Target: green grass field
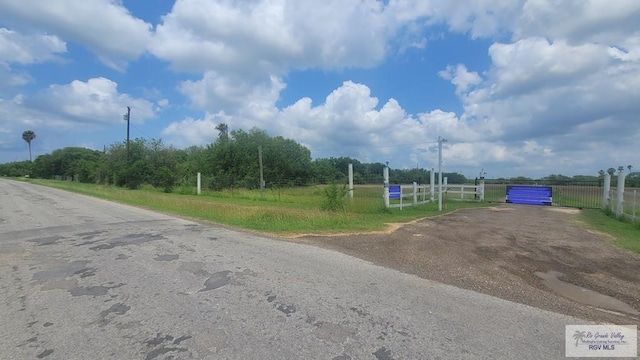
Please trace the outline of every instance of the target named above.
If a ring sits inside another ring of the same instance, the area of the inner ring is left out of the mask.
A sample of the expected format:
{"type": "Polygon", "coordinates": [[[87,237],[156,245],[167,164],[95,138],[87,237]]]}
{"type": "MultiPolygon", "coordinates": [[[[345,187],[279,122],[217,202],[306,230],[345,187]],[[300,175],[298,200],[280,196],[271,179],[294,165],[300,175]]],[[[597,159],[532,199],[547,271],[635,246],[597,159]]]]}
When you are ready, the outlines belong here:
{"type": "Polygon", "coordinates": [[[582,220],[586,223],[588,228],[611,235],[614,239],[614,244],[620,247],[631,251],[640,254],[640,223],[633,223],[629,221],[619,221],[611,215],[599,210],[591,209],[581,211],[582,220]]]}
{"type": "MultiPolygon", "coordinates": [[[[381,186],[362,185],[355,187],[353,201],[347,201],[346,211],[331,212],[320,210],[324,199],[323,186],[318,186],[265,190],[263,194],[258,190],[237,189],[218,192],[204,191],[202,195],[193,195],[192,189],[177,189],[176,193],[166,193],[150,187],[144,187],[138,190],[131,190],[110,186],[49,180],[31,179],[29,182],[123,203],[162,212],[285,236],[306,233],[320,234],[364,232],[385,230],[391,223],[402,223],[425,217],[442,214],[437,210],[437,204],[429,204],[401,209],[384,209],[381,186]]],[[[476,202],[448,202],[442,205],[446,213],[460,208],[486,206],[476,202]]]]}

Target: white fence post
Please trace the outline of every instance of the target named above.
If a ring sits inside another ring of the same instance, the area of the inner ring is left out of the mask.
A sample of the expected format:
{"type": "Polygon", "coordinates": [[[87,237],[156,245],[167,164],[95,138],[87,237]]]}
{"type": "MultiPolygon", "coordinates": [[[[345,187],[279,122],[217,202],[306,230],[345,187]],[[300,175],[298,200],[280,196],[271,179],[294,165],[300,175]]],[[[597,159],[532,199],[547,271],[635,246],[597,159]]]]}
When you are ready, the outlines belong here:
{"type": "Polygon", "coordinates": [[[460,200],[463,201],[464,199],[464,184],[462,184],[460,188],[460,200]]]}
{"type": "Polygon", "coordinates": [[[413,182],[413,206],[416,206],[418,201],[418,190],[417,183],[415,182],[413,182]]]}
{"type": "Polygon", "coordinates": [[[602,208],[605,209],[609,206],[610,196],[611,175],[607,172],[604,176],[604,187],[603,191],[602,208]]]}
{"type": "Polygon", "coordinates": [[[430,172],[430,200],[432,203],[435,199],[435,175],[434,168],[432,168],[430,172]]]}
{"type": "Polygon", "coordinates": [[[445,200],[444,196],[448,193],[447,189],[448,183],[448,177],[444,177],[443,179],[442,192],[442,197],[443,201],[445,200]]]}
{"type": "Polygon", "coordinates": [[[617,200],[616,215],[619,219],[622,216],[624,209],[623,210],[624,202],[624,191],[625,179],[624,168],[620,166],[618,175],[617,194],[617,200]]]}
{"type": "Polygon", "coordinates": [[[353,200],[354,191],[353,182],[353,164],[348,164],[348,168],[349,184],[349,199],[352,200],[353,200]]]}
{"type": "Polygon", "coordinates": [[[390,206],[389,191],[389,170],[388,166],[385,166],[383,170],[384,182],[384,200],[385,208],[389,208],[390,206]]]}
{"type": "Polygon", "coordinates": [[[485,197],[485,182],[484,178],[481,178],[480,183],[480,189],[479,187],[480,193],[480,201],[484,201],[485,197]]]}
{"type": "Polygon", "coordinates": [[[197,174],[197,194],[200,195],[201,193],[201,174],[199,171],[197,174]]]}

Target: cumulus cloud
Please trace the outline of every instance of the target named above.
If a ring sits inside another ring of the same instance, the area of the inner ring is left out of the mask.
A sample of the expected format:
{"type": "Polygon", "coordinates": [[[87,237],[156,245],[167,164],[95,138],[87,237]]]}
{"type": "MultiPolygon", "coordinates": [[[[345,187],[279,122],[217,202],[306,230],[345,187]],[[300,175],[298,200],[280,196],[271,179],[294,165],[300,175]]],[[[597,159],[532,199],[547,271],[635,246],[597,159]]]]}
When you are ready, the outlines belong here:
{"type": "Polygon", "coordinates": [[[2,82],[0,82],[0,95],[3,95],[9,89],[27,84],[32,80],[30,75],[23,70],[16,71],[11,65],[28,65],[58,59],[59,55],[66,52],[66,43],[55,36],[43,34],[24,34],[5,28],[0,28],[0,78],[2,78],[2,82]]]}
{"type": "Polygon", "coordinates": [[[65,40],[77,42],[87,47],[99,57],[107,65],[117,68],[121,68],[124,62],[136,58],[146,51],[147,44],[151,38],[152,25],[132,16],[119,0],[85,0],[81,1],[69,0],[48,1],[30,0],[15,1],[11,0],[0,0],[0,20],[8,24],[20,24],[20,26],[34,28],[49,32],[65,40]]]}
{"type": "MultiPolygon", "coordinates": [[[[135,123],[142,123],[154,117],[155,113],[154,106],[151,102],[118,92],[116,83],[111,80],[101,77],[90,79],[86,81],[75,80],[69,84],[61,85],[54,84],[41,91],[34,96],[24,98],[21,102],[21,106],[48,114],[53,114],[59,123],[72,124],[99,124],[120,123],[128,105],[132,108],[131,120],[135,123]]],[[[52,116],[43,116],[39,123],[45,125],[51,120],[52,116]]]]}
{"type": "Polygon", "coordinates": [[[509,44],[493,44],[489,51],[493,65],[484,82],[476,89],[467,93],[463,98],[465,106],[465,116],[475,119],[491,119],[500,125],[499,135],[519,139],[561,135],[573,132],[583,132],[591,127],[587,125],[606,119],[617,124],[619,130],[612,134],[626,137],[634,135],[635,131],[624,130],[626,124],[634,121],[632,114],[640,111],[640,105],[636,100],[640,94],[640,62],[622,61],[611,54],[610,47],[596,44],[570,45],[563,41],[551,43],[544,39],[532,38],[509,44]]]}
{"type": "Polygon", "coordinates": [[[466,67],[466,66],[462,64],[458,64],[456,67],[449,65],[446,69],[439,72],[439,76],[446,80],[450,80],[452,84],[456,85],[456,94],[461,95],[469,92],[472,87],[474,87],[482,82],[482,78],[478,74],[477,72],[469,72],[466,67]]]}
{"type": "Polygon", "coordinates": [[[238,115],[243,115],[246,119],[263,120],[271,118],[276,110],[275,103],[278,99],[281,91],[286,87],[280,78],[274,76],[266,77],[261,81],[257,79],[245,79],[235,74],[222,75],[213,71],[207,71],[202,79],[197,81],[184,81],[179,86],[179,90],[190,99],[192,105],[207,112],[216,113],[220,112],[238,115]]]}
{"type": "MultiPolygon", "coordinates": [[[[34,94],[18,94],[10,98],[0,98],[0,119],[11,119],[11,121],[0,121],[0,142],[8,144],[12,153],[22,160],[22,141],[19,136],[25,129],[32,129],[39,135],[34,154],[40,154],[48,152],[64,146],[80,146],[81,141],[88,141],[88,138],[104,131],[106,132],[123,125],[123,115],[126,111],[126,106],[132,106],[132,123],[141,124],[156,117],[157,106],[150,102],[118,91],[117,83],[105,78],[92,78],[86,81],[75,80],[67,84],[54,84],[34,94]],[[61,143],[61,138],[67,141],[61,143]]],[[[110,141],[99,137],[93,138],[94,142],[110,141]]]]}
{"type": "Polygon", "coordinates": [[[523,5],[520,16],[513,29],[515,38],[523,38],[537,36],[541,36],[553,39],[565,39],[572,44],[589,43],[598,43],[610,45],[616,45],[628,38],[630,34],[638,34],[640,30],[637,25],[640,12],[640,3],[633,0],[608,1],[604,0],[571,0],[567,1],[555,0],[528,0],[523,5]]]}
{"type": "MultiPolygon", "coordinates": [[[[380,161],[393,158],[397,167],[436,162],[435,140],[440,135],[447,138],[445,163],[463,168],[502,166],[510,174],[525,170],[559,172],[566,167],[590,168],[617,156],[599,149],[637,153],[640,134],[637,118],[640,108],[640,3],[632,0],[609,1],[601,0],[474,0],[465,2],[425,0],[333,0],[318,2],[283,0],[178,0],[155,28],[132,15],[116,0],[84,0],[74,12],[63,11],[72,0],[41,4],[35,0],[14,1],[0,0],[0,21],[9,24],[16,20],[52,35],[22,35],[0,28],[0,75],[17,85],[29,81],[29,74],[7,72],[7,63],[30,64],[53,59],[66,51],[66,40],[84,45],[115,68],[147,51],[168,63],[174,71],[197,74],[189,80],[179,82],[177,88],[193,108],[204,112],[202,118],[186,118],[168,125],[162,133],[179,145],[206,144],[217,137],[216,125],[223,122],[234,128],[262,127],[275,134],[291,137],[312,148],[314,156],[341,155],[357,157],[364,161],[380,161]],[[316,105],[306,97],[282,107],[277,106],[288,75],[292,70],[313,68],[334,71],[352,67],[367,68],[383,63],[393,53],[413,46],[430,51],[426,40],[431,30],[443,28],[494,43],[486,50],[491,62],[488,67],[454,62],[437,74],[450,82],[464,109],[459,113],[428,108],[409,115],[396,99],[378,99],[366,85],[347,81],[316,105]],[[615,145],[602,140],[605,133],[607,139],[615,139],[615,145]]],[[[116,83],[103,77],[61,85],[52,85],[34,96],[24,95],[0,102],[0,108],[22,111],[22,123],[41,121],[38,114],[52,114],[47,121],[101,123],[121,121],[124,105],[134,106],[134,121],[150,119],[170,104],[159,94],[155,104],[119,92],[116,83]]]]}
{"type": "Polygon", "coordinates": [[[57,55],[66,52],[66,43],[55,36],[43,34],[27,35],[5,28],[0,28],[0,64],[9,64],[13,63],[20,64],[31,64],[56,59],[57,55]]]}
{"type": "Polygon", "coordinates": [[[234,1],[178,0],[169,14],[165,15],[157,27],[154,39],[149,48],[152,53],[161,58],[170,61],[173,67],[181,71],[202,72],[210,70],[266,74],[281,74],[291,68],[319,67],[328,69],[355,66],[371,66],[379,63],[386,54],[387,39],[391,32],[389,20],[385,15],[383,3],[375,0],[332,0],[314,3],[310,7],[308,2],[287,0],[267,1],[262,0],[234,1]]]}
{"type": "Polygon", "coordinates": [[[162,135],[167,137],[170,142],[179,147],[186,147],[194,145],[204,145],[209,144],[215,141],[219,133],[215,126],[221,123],[229,124],[232,119],[224,114],[213,114],[207,113],[203,119],[194,119],[190,117],[184,119],[170,124],[162,130],[162,135]]]}

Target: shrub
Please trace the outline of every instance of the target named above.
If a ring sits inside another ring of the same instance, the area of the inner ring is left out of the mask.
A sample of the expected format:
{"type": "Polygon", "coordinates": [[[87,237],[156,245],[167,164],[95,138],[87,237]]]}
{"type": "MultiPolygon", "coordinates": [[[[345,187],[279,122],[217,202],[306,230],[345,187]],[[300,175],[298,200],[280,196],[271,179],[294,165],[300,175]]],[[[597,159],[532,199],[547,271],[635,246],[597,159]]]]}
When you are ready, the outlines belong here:
{"type": "Polygon", "coordinates": [[[346,185],[339,187],[332,181],[324,190],[324,201],[321,208],[327,211],[342,211],[346,210],[346,196],[348,192],[346,185]]]}

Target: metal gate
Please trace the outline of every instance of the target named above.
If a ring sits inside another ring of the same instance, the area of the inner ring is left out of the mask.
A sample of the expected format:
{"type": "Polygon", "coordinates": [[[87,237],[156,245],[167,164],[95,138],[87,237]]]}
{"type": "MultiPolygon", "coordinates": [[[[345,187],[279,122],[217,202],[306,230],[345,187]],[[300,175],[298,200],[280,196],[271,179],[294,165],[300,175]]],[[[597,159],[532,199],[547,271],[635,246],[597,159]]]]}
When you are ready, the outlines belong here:
{"type": "Polygon", "coordinates": [[[507,186],[516,185],[551,187],[553,194],[553,206],[569,207],[576,208],[601,208],[603,195],[603,183],[601,180],[591,181],[578,181],[570,180],[566,181],[530,180],[524,180],[512,181],[499,179],[497,180],[485,180],[485,200],[492,202],[506,202],[507,186]]]}

